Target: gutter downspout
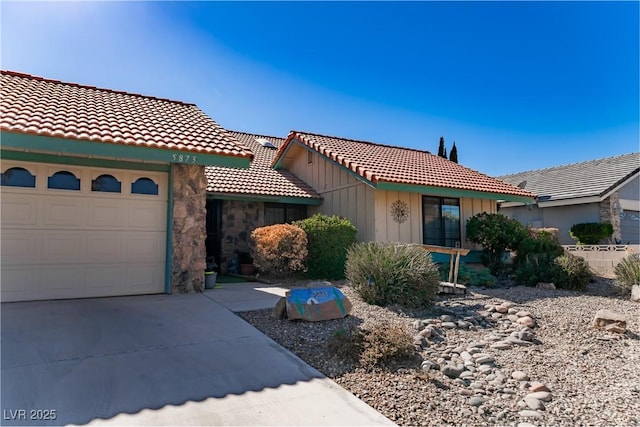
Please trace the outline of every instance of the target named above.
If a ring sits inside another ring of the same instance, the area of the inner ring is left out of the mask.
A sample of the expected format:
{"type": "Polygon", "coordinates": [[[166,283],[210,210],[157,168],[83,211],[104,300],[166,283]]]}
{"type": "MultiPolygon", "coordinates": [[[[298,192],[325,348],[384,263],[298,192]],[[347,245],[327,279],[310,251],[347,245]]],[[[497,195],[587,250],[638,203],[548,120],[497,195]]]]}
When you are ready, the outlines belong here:
{"type": "Polygon", "coordinates": [[[165,294],[172,294],[172,255],[173,233],[173,217],[174,173],[174,164],[171,162],[169,172],[169,184],[168,193],[167,216],[166,252],[165,273],[165,294]]]}

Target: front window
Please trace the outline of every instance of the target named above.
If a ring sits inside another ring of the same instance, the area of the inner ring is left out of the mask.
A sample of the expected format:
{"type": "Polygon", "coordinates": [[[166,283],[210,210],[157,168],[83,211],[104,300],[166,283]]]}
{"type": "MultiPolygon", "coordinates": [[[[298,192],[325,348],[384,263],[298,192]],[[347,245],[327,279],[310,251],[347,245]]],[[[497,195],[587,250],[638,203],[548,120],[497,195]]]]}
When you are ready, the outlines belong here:
{"type": "Polygon", "coordinates": [[[444,198],[428,196],[423,196],[423,243],[429,245],[433,245],[449,247],[460,247],[460,203],[459,199],[451,198],[444,198]]]}
{"type": "Polygon", "coordinates": [[[265,225],[281,224],[286,223],[290,223],[294,221],[307,218],[307,206],[305,205],[289,204],[265,203],[264,220],[265,225]]]}

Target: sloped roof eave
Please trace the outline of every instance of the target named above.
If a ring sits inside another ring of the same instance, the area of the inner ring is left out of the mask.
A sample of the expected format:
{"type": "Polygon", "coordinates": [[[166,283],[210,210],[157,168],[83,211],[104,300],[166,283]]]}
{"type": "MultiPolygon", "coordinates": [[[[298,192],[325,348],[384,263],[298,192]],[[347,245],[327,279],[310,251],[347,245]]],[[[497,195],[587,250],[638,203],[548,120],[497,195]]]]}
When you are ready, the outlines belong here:
{"type": "Polygon", "coordinates": [[[499,201],[519,202],[527,204],[535,203],[535,195],[513,194],[473,190],[461,188],[431,186],[419,184],[384,181],[378,181],[375,188],[387,190],[410,192],[423,194],[427,195],[430,194],[448,197],[463,197],[489,199],[499,201]]]}

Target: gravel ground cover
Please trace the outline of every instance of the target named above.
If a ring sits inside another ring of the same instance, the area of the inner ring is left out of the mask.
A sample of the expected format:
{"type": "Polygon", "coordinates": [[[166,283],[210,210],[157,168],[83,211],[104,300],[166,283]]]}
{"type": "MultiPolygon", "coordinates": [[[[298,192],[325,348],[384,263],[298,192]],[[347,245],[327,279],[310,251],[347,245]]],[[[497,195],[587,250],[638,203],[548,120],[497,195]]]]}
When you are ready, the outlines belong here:
{"type": "Polygon", "coordinates": [[[353,304],[351,315],[342,319],[319,322],[290,321],[273,319],[269,310],[239,313],[245,320],[399,425],[519,425],[579,425],[612,426],[640,425],[640,304],[616,297],[608,280],[600,279],[583,292],[529,288],[520,286],[490,289],[470,288],[466,296],[441,296],[429,310],[409,311],[396,307],[379,307],[364,303],[348,285],[337,284],[353,304]],[[331,337],[356,325],[374,328],[382,324],[402,326],[414,340],[419,352],[415,360],[393,369],[364,369],[331,353],[327,345],[331,337]],[[611,333],[592,327],[593,316],[599,309],[607,309],[625,315],[628,330],[623,334],[611,333]]]}

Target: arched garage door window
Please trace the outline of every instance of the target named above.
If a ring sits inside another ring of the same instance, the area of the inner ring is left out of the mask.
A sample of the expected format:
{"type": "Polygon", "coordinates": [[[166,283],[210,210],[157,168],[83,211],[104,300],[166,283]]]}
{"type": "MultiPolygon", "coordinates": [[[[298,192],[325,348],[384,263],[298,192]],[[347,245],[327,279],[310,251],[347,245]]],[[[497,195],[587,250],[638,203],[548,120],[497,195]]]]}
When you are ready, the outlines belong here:
{"type": "Polygon", "coordinates": [[[108,192],[121,193],[121,183],[114,176],[106,174],[102,174],[92,181],[92,191],[97,192],[108,192]]]}
{"type": "Polygon", "coordinates": [[[30,173],[27,169],[20,167],[13,167],[6,170],[1,176],[1,186],[7,186],[22,187],[35,188],[36,177],[30,173]]]}
{"type": "Polygon", "coordinates": [[[48,179],[48,188],[53,189],[73,190],[80,191],[80,180],[72,173],[68,171],[60,171],[55,173],[50,177],[48,179]]]}
{"type": "Polygon", "coordinates": [[[158,185],[152,179],[145,177],[141,177],[131,184],[131,193],[135,194],[158,195],[158,185]]]}

